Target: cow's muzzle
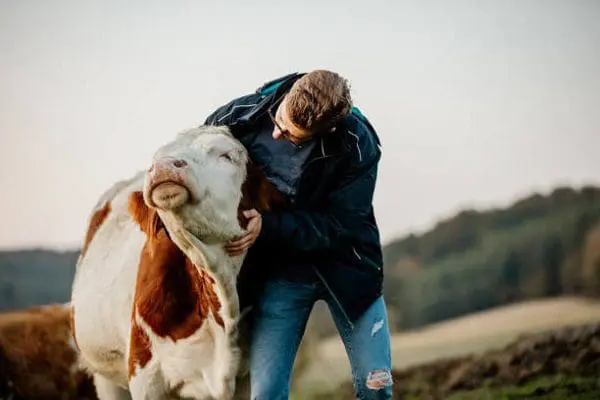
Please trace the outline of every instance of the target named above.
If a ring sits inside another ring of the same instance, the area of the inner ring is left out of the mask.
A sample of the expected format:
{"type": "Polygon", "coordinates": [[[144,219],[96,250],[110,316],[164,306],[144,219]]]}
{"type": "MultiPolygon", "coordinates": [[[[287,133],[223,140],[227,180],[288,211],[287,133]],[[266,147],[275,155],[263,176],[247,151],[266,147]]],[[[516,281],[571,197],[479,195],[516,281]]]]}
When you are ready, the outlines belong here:
{"type": "Polygon", "coordinates": [[[184,160],[171,158],[161,158],[153,163],[147,172],[147,179],[146,186],[148,191],[147,198],[152,203],[149,205],[162,209],[174,209],[179,207],[186,203],[190,197],[190,193],[185,182],[185,175],[188,163],[184,160]]]}

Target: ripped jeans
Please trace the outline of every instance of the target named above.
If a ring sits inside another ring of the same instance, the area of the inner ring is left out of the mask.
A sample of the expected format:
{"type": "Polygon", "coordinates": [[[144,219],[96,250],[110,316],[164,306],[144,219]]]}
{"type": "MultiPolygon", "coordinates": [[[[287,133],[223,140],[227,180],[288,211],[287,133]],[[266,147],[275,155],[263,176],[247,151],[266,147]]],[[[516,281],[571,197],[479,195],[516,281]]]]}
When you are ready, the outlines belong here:
{"type": "Polygon", "coordinates": [[[390,338],[385,304],[383,296],[377,299],[358,320],[351,325],[342,311],[321,282],[305,283],[291,282],[279,280],[267,283],[256,311],[250,349],[250,366],[251,400],[269,400],[288,399],[292,368],[309,316],[315,302],[320,299],[326,300],[337,328],[340,334],[350,361],[355,392],[358,399],[392,399],[392,389],[390,338]]]}

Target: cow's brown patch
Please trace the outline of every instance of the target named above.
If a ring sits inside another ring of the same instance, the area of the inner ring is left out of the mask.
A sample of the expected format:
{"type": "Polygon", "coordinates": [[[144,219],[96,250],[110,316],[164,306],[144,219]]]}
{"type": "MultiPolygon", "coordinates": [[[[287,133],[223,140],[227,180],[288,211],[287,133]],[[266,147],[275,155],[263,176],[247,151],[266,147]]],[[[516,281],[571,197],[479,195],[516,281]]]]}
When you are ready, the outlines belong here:
{"type": "Polygon", "coordinates": [[[158,336],[167,337],[176,340],[188,337],[200,328],[211,311],[219,326],[225,326],[219,312],[221,305],[214,289],[214,280],[205,272],[195,266],[169,237],[156,212],[145,204],[141,192],[135,192],[129,198],[129,210],[135,220],[147,235],[147,239],[142,250],[135,291],[134,303],[140,316],[158,336]]]}
{"type": "Polygon", "coordinates": [[[135,320],[135,310],[132,316],[131,327],[130,349],[128,363],[128,371],[130,379],[135,373],[135,368],[137,364],[139,367],[143,369],[152,357],[150,339],[146,333],[135,320]]]}
{"type": "Polygon", "coordinates": [[[286,202],[283,196],[266,178],[261,168],[250,160],[247,165],[247,177],[242,187],[242,197],[238,209],[238,221],[243,228],[247,225],[247,220],[243,217],[242,212],[253,208],[260,213],[271,211],[274,209],[284,208],[286,202]]]}
{"type": "Polygon", "coordinates": [[[81,257],[85,254],[94,236],[110,212],[111,208],[111,204],[108,200],[101,209],[95,211],[91,218],[85,238],[83,246],[81,252],[81,257]]]}

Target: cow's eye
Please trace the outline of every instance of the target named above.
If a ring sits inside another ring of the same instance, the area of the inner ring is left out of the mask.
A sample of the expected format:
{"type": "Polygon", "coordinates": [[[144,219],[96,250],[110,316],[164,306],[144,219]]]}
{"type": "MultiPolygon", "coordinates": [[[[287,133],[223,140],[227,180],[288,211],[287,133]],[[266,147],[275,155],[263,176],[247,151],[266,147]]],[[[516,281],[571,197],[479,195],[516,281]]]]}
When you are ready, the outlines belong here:
{"type": "Polygon", "coordinates": [[[233,162],[233,159],[229,153],[224,153],[220,155],[220,158],[222,158],[230,162],[233,162]]]}

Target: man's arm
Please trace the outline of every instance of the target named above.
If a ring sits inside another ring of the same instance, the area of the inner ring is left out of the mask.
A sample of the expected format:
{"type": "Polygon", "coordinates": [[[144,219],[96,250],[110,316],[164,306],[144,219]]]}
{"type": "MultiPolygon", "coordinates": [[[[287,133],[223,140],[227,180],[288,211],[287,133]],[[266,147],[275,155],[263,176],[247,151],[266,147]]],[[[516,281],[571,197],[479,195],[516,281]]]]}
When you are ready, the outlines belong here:
{"type": "Polygon", "coordinates": [[[378,169],[379,155],[376,155],[370,162],[356,166],[349,173],[344,181],[329,197],[326,209],[319,212],[298,211],[280,212],[270,212],[262,214],[262,227],[257,241],[269,246],[275,246],[290,253],[306,253],[326,249],[337,245],[340,240],[363,228],[364,221],[370,214],[378,169]]]}

